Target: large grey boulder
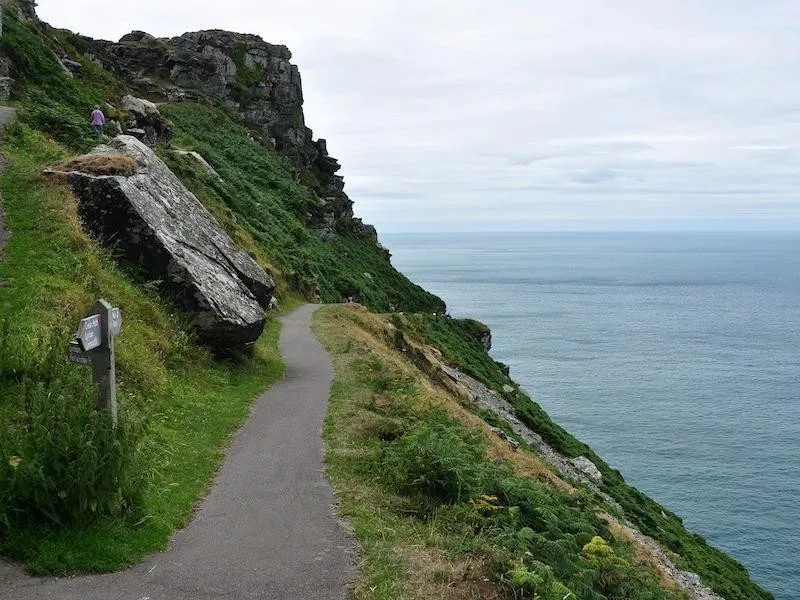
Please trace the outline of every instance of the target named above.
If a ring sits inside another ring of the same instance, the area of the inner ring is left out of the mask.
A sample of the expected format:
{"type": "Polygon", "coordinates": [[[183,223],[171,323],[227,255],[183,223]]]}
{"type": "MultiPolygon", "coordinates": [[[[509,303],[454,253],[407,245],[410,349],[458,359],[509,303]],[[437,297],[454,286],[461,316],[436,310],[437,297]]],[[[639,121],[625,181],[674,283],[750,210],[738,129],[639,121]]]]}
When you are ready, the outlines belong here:
{"type": "Polygon", "coordinates": [[[200,336],[212,346],[232,347],[250,344],[262,333],[266,317],[265,310],[270,304],[275,287],[273,280],[249,255],[236,245],[199,201],[146,145],[133,137],[123,135],[94,150],[88,160],[73,161],[67,168],[67,179],[79,199],[79,214],[86,229],[105,243],[118,249],[130,261],[143,267],[153,279],[162,280],[165,287],[180,307],[194,315],[193,324],[200,336]],[[139,167],[133,175],[98,175],[93,163],[105,164],[104,172],[125,156],[135,158],[139,167]]]}
{"type": "Polygon", "coordinates": [[[128,132],[141,140],[147,145],[153,147],[159,141],[164,141],[169,147],[172,137],[172,125],[169,120],[162,116],[156,104],[145,99],[135,97],[131,95],[125,95],[122,100],[122,105],[128,114],[126,126],[128,132]]]}

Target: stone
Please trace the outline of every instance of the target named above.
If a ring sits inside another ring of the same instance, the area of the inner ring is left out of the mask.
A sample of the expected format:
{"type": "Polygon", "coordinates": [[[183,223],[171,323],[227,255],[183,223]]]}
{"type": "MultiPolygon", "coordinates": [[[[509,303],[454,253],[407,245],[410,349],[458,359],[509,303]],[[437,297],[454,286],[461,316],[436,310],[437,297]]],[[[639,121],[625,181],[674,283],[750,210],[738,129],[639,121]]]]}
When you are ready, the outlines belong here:
{"type": "Polygon", "coordinates": [[[204,170],[209,174],[219,179],[221,179],[220,175],[217,172],[205,159],[204,157],[197,152],[178,149],[174,149],[173,152],[180,155],[189,156],[197,161],[204,170]]]}
{"type": "Polygon", "coordinates": [[[146,33],[146,32],[134,30],[120,38],[119,43],[148,43],[152,42],[156,40],[156,38],[150,34],[146,33]]]}
{"type": "Polygon", "coordinates": [[[596,484],[602,484],[602,474],[593,462],[589,458],[582,456],[569,459],[571,464],[592,480],[596,484]]]}
{"type": "Polygon", "coordinates": [[[163,282],[163,288],[181,308],[192,315],[192,324],[201,339],[212,346],[220,348],[240,347],[252,344],[262,332],[275,287],[273,280],[247,253],[236,245],[213,217],[147,145],[130,136],[118,136],[107,145],[102,145],[93,150],[92,155],[123,155],[135,158],[140,168],[132,176],[98,175],[73,170],[65,175],[79,200],[79,214],[85,228],[102,242],[116,249],[125,259],[144,268],[150,277],[163,282]]]}
{"type": "Polygon", "coordinates": [[[36,8],[37,4],[35,0],[17,0],[17,3],[20,9],[20,14],[23,20],[38,21],[38,18],[36,14],[36,8]]]}
{"type": "Polygon", "coordinates": [[[503,384],[502,389],[505,394],[509,394],[514,392],[515,391],[514,387],[508,384],[503,384]]]}
{"type": "Polygon", "coordinates": [[[11,94],[11,90],[14,83],[14,79],[10,77],[0,76],[0,101],[8,101],[11,94]]]}
{"type": "Polygon", "coordinates": [[[74,60],[65,54],[60,60],[61,64],[73,75],[80,75],[82,68],[82,64],[74,60]]]}
{"type": "Polygon", "coordinates": [[[145,99],[135,97],[131,95],[125,95],[122,100],[122,105],[129,115],[126,125],[126,130],[149,146],[154,146],[160,140],[170,146],[172,137],[172,125],[169,120],[162,116],[155,103],[145,99]]]}

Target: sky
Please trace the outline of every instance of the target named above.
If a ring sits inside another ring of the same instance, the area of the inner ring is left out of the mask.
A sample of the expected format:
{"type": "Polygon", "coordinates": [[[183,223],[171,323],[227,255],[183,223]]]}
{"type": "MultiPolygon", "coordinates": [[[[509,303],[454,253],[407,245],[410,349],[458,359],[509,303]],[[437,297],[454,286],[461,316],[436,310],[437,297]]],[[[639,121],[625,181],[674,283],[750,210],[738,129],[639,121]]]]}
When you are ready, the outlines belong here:
{"type": "Polygon", "coordinates": [[[800,0],[301,0],[136,0],[39,0],[38,15],[45,21],[89,36],[115,40],[134,28],[164,37],[211,27],[258,34],[269,42],[287,44],[303,77],[306,123],[328,143],[329,152],[340,160],[348,194],[354,200],[356,213],[383,232],[427,231],[702,230],[800,230],[800,0]]]}

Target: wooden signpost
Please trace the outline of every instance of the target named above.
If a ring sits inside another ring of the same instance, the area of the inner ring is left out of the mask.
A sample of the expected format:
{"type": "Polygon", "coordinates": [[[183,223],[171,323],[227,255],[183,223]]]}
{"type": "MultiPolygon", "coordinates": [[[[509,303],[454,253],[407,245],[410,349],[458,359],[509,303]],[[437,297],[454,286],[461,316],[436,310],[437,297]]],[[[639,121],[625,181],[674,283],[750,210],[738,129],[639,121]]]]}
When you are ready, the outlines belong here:
{"type": "Polygon", "coordinates": [[[110,412],[113,424],[117,423],[116,380],[114,340],[121,330],[122,320],[121,309],[112,307],[107,301],[101,299],[90,309],[85,318],[81,320],[74,338],[68,345],[68,357],[71,362],[91,367],[93,379],[98,394],[97,409],[110,412]]]}

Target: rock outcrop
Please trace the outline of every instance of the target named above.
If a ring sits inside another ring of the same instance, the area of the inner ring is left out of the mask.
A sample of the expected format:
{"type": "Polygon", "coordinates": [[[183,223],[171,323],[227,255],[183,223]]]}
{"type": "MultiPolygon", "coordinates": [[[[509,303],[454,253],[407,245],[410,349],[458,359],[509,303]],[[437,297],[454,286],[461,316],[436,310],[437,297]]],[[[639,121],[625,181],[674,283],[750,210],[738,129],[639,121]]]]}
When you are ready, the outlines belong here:
{"type": "Polygon", "coordinates": [[[152,148],[159,141],[165,142],[169,147],[172,139],[172,125],[169,120],[162,116],[155,103],[141,98],[137,98],[131,95],[127,95],[122,98],[122,106],[128,114],[128,118],[125,124],[127,133],[136,137],[152,148]]]}
{"type": "Polygon", "coordinates": [[[262,332],[275,285],[269,275],[246,253],[235,244],[193,194],[189,192],[148,146],[131,136],[119,136],[106,145],[97,147],[88,158],[105,157],[105,161],[84,160],[85,165],[113,162],[115,157],[131,157],[137,161],[138,169],[131,175],[97,175],[89,165],[81,170],[72,162],[66,177],[79,199],[79,213],[86,229],[106,244],[122,252],[127,260],[146,269],[149,277],[160,280],[179,306],[193,315],[193,325],[202,339],[214,347],[237,347],[254,342],[262,332]]]}
{"type": "Polygon", "coordinates": [[[209,98],[223,103],[238,114],[247,126],[266,144],[281,154],[299,171],[311,174],[318,185],[311,184],[318,197],[317,205],[306,215],[308,224],[324,239],[333,239],[337,232],[345,231],[378,244],[375,229],[354,218],[352,202],[344,191],[344,178],[338,174],[341,167],[336,159],[330,156],[324,139],[314,140],[312,130],[305,125],[301,76],[297,67],[291,63],[291,53],[285,46],[267,43],[258,36],[211,30],[183,34],[173,38],[157,38],[142,31],[134,31],[122,37],[117,43],[87,40],[95,50],[95,57],[108,68],[113,70],[146,99],[156,102],[179,101],[185,99],[209,98]]]}

